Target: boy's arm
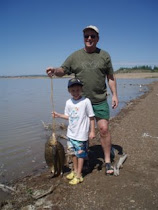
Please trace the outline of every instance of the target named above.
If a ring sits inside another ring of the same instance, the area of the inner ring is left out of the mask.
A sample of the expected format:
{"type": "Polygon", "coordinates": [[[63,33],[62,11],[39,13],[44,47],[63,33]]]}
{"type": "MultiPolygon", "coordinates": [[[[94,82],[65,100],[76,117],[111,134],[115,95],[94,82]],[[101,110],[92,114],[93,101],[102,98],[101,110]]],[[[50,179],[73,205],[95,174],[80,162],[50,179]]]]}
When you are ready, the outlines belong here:
{"type": "Polygon", "coordinates": [[[89,138],[91,139],[95,138],[95,122],[94,117],[90,117],[90,127],[89,138]]]}
{"type": "Polygon", "coordinates": [[[52,117],[55,118],[60,118],[68,120],[69,118],[67,115],[55,112],[52,112],[52,117]]]}

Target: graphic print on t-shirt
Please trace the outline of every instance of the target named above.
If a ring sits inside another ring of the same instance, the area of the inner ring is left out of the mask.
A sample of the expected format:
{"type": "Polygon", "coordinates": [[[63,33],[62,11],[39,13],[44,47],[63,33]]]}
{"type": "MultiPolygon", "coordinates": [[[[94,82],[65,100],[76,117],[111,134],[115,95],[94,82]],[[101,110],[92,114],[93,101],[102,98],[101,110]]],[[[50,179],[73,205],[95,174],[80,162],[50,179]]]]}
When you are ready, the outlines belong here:
{"type": "Polygon", "coordinates": [[[79,111],[78,107],[73,107],[73,108],[70,112],[69,119],[70,117],[70,123],[72,124],[76,124],[76,123],[79,119],[78,111],[79,111]]]}

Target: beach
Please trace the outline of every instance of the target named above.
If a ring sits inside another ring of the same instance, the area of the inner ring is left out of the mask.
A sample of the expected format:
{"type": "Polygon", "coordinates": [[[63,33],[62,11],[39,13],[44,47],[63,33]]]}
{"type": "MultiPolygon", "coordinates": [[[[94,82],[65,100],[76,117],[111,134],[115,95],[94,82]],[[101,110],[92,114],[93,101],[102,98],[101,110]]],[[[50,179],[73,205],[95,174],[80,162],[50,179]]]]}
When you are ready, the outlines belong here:
{"type": "Polygon", "coordinates": [[[98,135],[97,134],[94,140],[90,142],[90,164],[91,170],[84,175],[84,182],[76,186],[70,186],[66,178],[66,172],[62,178],[60,177],[52,178],[48,169],[37,174],[32,174],[9,185],[14,191],[3,192],[1,198],[1,209],[20,209],[24,210],[31,209],[64,209],[70,209],[74,210],[83,209],[93,210],[98,209],[150,209],[154,210],[158,209],[158,155],[157,157],[158,149],[158,81],[148,85],[149,91],[147,92],[139,98],[129,102],[126,107],[122,109],[118,115],[110,120],[110,129],[112,138],[112,142],[115,152],[114,165],[122,155],[122,153],[126,153],[128,156],[120,172],[119,176],[105,176],[105,169],[102,164],[103,156],[98,135]]]}

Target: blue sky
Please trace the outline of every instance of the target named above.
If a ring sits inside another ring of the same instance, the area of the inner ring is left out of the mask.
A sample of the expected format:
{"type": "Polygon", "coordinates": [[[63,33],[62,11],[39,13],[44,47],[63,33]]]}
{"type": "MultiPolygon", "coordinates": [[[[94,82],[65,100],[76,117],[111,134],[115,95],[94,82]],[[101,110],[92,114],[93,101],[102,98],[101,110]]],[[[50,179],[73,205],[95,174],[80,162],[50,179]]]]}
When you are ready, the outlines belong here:
{"type": "Polygon", "coordinates": [[[67,57],[74,51],[84,47],[82,29],[88,25],[96,25],[100,31],[100,39],[98,47],[108,51],[111,56],[114,71],[121,67],[130,67],[142,65],[158,66],[158,1],[156,0],[70,0],[0,0],[0,32],[1,36],[0,41],[0,75],[24,75],[45,74],[45,69],[49,66],[57,67],[61,65],[67,57]]]}

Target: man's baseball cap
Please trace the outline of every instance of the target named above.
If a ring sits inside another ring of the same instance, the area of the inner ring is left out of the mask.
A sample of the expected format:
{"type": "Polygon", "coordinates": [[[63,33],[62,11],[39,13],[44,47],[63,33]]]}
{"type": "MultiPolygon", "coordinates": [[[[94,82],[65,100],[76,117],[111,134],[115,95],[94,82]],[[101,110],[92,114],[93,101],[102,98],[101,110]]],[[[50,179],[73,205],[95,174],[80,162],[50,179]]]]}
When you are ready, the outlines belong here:
{"type": "Polygon", "coordinates": [[[97,33],[99,34],[99,30],[96,26],[91,25],[87,26],[87,27],[83,29],[83,33],[84,32],[88,29],[92,29],[93,30],[97,33]]]}
{"type": "Polygon", "coordinates": [[[69,80],[68,84],[68,88],[74,85],[78,85],[83,86],[82,82],[78,79],[77,78],[73,78],[69,80]]]}

